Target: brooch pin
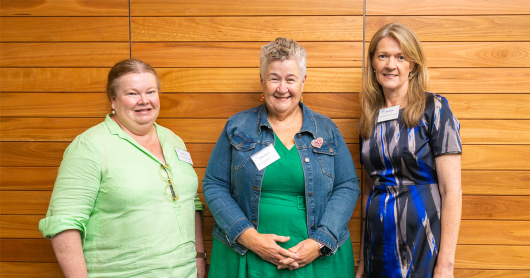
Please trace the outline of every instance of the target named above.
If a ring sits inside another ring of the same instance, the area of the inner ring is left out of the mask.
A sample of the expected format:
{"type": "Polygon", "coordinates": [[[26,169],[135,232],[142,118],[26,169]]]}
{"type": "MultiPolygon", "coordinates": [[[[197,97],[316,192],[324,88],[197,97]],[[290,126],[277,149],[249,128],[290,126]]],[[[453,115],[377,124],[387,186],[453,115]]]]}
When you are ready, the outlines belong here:
{"type": "Polygon", "coordinates": [[[321,148],[321,147],[323,143],[323,139],[320,137],[311,141],[311,145],[316,148],[321,148]]]}

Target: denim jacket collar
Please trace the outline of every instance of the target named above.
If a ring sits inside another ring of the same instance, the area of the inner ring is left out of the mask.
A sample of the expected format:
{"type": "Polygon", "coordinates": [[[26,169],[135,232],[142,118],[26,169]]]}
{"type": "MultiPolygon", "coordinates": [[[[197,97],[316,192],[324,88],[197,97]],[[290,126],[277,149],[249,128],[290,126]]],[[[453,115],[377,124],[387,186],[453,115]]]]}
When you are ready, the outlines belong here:
{"type": "MultiPolygon", "coordinates": [[[[299,102],[299,106],[302,108],[303,114],[303,124],[300,131],[301,133],[308,132],[312,134],[313,138],[315,138],[317,131],[317,129],[314,117],[309,108],[301,102],[299,102]]],[[[272,129],[267,119],[267,108],[266,104],[262,104],[259,109],[257,122],[258,132],[259,135],[263,127],[267,127],[270,129],[272,129]]]]}

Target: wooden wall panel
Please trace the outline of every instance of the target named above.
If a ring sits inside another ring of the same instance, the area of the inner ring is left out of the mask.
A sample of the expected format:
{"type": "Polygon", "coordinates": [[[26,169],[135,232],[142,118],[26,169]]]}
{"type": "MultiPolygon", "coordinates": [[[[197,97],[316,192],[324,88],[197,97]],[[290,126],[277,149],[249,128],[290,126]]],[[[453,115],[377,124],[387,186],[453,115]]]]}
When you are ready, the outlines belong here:
{"type": "Polygon", "coordinates": [[[530,271],[520,270],[495,270],[473,269],[455,269],[454,273],[454,277],[461,278],[495,278],[500,277],[521,278],[526,278],[530,277],[530,271]]]}
{"type": "Polygon", "coordinates": [[[294,16],[305,15],[363,15],[363,0],[335,0],[331,3],[318,0],[308,0],[286,1],[279,0],[261,1],[227,0],[221,2],[214,0],[203,0],[199,2],[191,0],[181,1],[147,0],[131,0],[131,12],[132,16],[222,16],[279,15],[290,15],[294,16]]]}
{"type": "Polygon", "coordinates": [[[130,54],[129,48],[129,43],[125,42],[115,43],[88,43],[0,43],[0,67],[111,67],[118,62],[129,58],[130,54]]]}
{"type": "Polygon", "coordinates": [[[184,41],[256,41],[267,42],[273,40],[277,37],[287,37],[299,41],[362,41],[362,16],[299,16],[295,17],[281,16],[265,16],[261,17],[132,17],[131,22],[132,41],[151,41],[155,42],[184,41]]]}
{"type": "Polygon", "coordinates": [[[466,41],[470,42],[493,41],[530,41],[530,33],[526,30],[530,30],[530,15],[500,15],[478,16],[396,16],[374,16],[366,17],[366,28],[365,35],[367,41],[370,41],[374,33],[381,27],[390,22],[399,22],[407,25],[414,30],[422,42],[435,41],[443,42],[450,41],[461,42],[466,41]]]}
{"type": "Polygon", "coordinates": [[[430,0],[415,1],[411,4],[407,4],[403,2],[390,2],[382,0],[370,0],[366,2],[366,15],[483,15],[488,14],[492,15],[507,14],[530,14],[530,2],[523,0],[512,0],[508,1],[502,0],[474,1],[476,0],[448,0],[444,1],[430,0]]]}
{"type": "Polygon", "coordinates": [[[0,42],[62,42],[66,41],[71,42],[77,41],[108,42],[115,42],[119,41],[126,42],[129,40],[128,32],[129,28],[129,21],[127,17],[0,17],[0,24],[3,30],[0,33],[0,42]]]}
{"type": "Polygon", "coordinates": [[[52,190],[58,173],[58,167],[0,167],[0,191],[7,190],[37,191],[48,190],[52,190]]]}
{"type": "Polygon", "coordinates": [[[0,16],[4,17],[7,16],[128,16],[129,13],[128,0],[99,0],[83,1],[61,0],[19,1],[21,0],[0,0],[0,5],[2,9],[0,11],[0,16]]]}
{"type": "MultiPolygon", "coordinates": [[[[149,63],[154,67],[248,67],[259,68],[259,63],[258,54],[264,42],[178,42],[148,43],[136,42],[132,44],[132,53],[134,53],[134,57],[149,63]]],[[[307,67],[362,67],[362,42],[298,42],[307,50],[307,67]]]]}
{"type": "Polygon", "coordinates": [[[501,119],[505,120],[512,119],[530,119],[530,108],[527,104],[530,100],[530,94],[485,94],[481,95],[465,94],[444,94],[443,96],[447,98],[451,109],[458,119],[462,120],[467,119],[501,119]]]}
{"type": "Polygon", "coordinates": [[[456,251],[455,268],[465,268],[488,269],[509,269],[530,270],[530,246],[510,246],[488,245],[458,245],[456,251]]]}
{"type": "Polygon", "coordinates": [[[32,277],[49,278],[53,278],[64,277],[61,269],[58,263],[35,263],[13,262],[0,262],[0,276],[5,277],[32,277]]]}

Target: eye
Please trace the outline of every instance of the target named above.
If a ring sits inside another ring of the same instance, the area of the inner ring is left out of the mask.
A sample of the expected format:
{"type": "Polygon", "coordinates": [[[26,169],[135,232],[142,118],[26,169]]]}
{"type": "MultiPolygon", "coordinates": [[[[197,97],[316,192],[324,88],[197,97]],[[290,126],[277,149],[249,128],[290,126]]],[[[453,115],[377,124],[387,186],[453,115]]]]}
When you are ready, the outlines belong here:
{"type": "Polygon", "coordinates": [[[398,60],[403,61],[405,60],[405,57],[404,56],[400,56],[399,55],[398,60]]]}
{"type": "Polygon", "coordinates": [[[153,90],[154,91],[149,91],[148,94],[153,94],[157,92],[153,90]]]}
{"type": "Polygon", "coordinates": [[[386,55],[379,55],[378,58],[381,59],[385,59],[386,57],[386,55]]]}

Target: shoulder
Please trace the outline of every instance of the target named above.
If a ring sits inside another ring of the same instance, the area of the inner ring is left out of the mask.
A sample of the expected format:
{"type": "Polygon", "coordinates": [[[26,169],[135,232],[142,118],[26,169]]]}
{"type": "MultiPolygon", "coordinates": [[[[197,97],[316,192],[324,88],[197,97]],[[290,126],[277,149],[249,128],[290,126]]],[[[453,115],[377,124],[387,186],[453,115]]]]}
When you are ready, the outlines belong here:
{"type": "Polygon", "coordinates": [[[333,120],[326,116],[316,112],[310,109],[308,109],[310,112],[313,119],[314,119],[317,130],[318,133],[319,130],[325,130],[332,133],[336,134],[340,134],[340,131],[336,124],[335,124],[333,120]]]}
{"type": "Polygon", "coordinates": [[[157,124],[157,127],[159,131],[163,133],[164,139],[164,140],[171,141],[172,144],[174,144],[181,149],[187,150],[186,149],[185,144],[183,140],[177,135],[174,132],[167,128],[157,124]]]}
{"type": "Polygon", "coordinates": [[[446,98],[440,95],[429,92],[426,92],[426,103],[425,108],[426,112],[428,110],[432,111],[434,109],[435,111],[437,107],[439,109],[444,106],[448,106],[448,102],[446,98]]]}
{"type": "Polygon", "coordinates": [[[230,117],[227,121],[226,126],[226,131],[229,136],[233,134],[237,131],[245,134],[252,133],[252,131],[257,131],[259,127],[258,126],[259,116],[262,110],[265,109],[265,104],[259,106],[239,112],[230,117]]]}

